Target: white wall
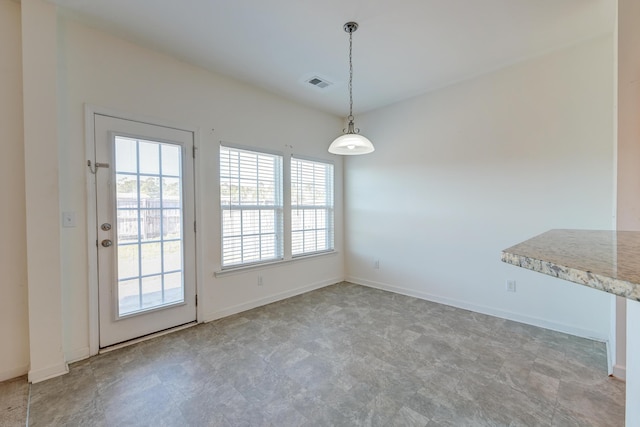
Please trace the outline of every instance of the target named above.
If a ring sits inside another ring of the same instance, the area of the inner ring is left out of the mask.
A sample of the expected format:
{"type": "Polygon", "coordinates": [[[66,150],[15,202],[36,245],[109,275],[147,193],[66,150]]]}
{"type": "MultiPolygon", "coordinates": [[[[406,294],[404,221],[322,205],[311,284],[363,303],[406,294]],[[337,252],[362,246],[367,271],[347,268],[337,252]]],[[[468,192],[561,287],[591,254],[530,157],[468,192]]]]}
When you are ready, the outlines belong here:
{"type": "Polygon", "coordinates": [[[613,41],[610,35],[550,54],[358,117],[358,125],[377,148],[372,155],[348,159],[345,164],[345,213],[348,280],[589,337],[607,340],[610,333],[611,295],[504,264],[500,260],[501,250],[552,228],[605,229],[613,228],[613,41]],[[517,280],[517,293],[505,292],[505,279],[517,280]],[[379,259],[380,269],[372,267],[379,259]]]}
{"type": "Polygon", "coordinates": [[[210,320],[249,308],[309,289],[342,281],[344,269],[342,203],[342,160],[327,153],[326,149],[342,126],[340,119],[299,105],[227,78],[211,73],[169,57],[85,26],[61,15],[59,22],[59,90],[61,98],[60,210],[77,212],[78,227],[62,229],[62,264],[64,313],[65,353],[70,361],[89,355],[87,243],[87,225],[85,185],[87,170],[85,161],[84,103],[200,129],[199,138],[197,190],[200,249],[198,260],[202,275],[202,292],[199,297],[203,320],[210,320]],[[283,152],[336,160],[336,254],[216,278],[213,273],[220,269],[220,218],[218,196],[218,149],[220,141],[279,150],[283,152]],[[257,274],[263,275],[263,286],[257,286],[257,274]]]}
{"type": "Polygon", "coordinates": [[[0,269],[2,275],[0,282],[0,361],[0,381],[27,373],[29,365],[29,340],[28,325],[25,202],[23,131],[21,28],[20,4],[10,0],[0,0],[0,81],[0,139],[3,151],[0,157],[0,222],[0,269]]]}
{"type": "MultiPolygon", "coordinates": [[[[618,0],[618,92],[618,124],[617,201],[617,228],[621,230],[640,230],[640,169],[637,164],[640,157],[640,80],[640,55],[638,51],[640,40],[640,28],[638,24],[640,17],[640,3],[635,0],[618,0]]],[[[619,348],[619,353],[626,349],[626,360],[620,356],[618,362],[626,368],[627,387],[626,392],[626,415],[627,425],[640,425],[640,335],[637,330],[640,319],[640,303],[629,300],[618,303],[618,334],[626,334],[626,348],[619,348]]]]}
{"type": "MultiPolygon", "coordinates": [[[[57,74],[59,187],[58,211],[76,211],[79,226],[60,230],[60,249],[52,255],[60,258],[62,302],[50,301],[54,309],[62,312],[62,327],[37,310],[31,312],[41,335],[63,333],[63,348],[66,360],[76,360],[89,355],[88,251],[84,103],[199,128],[198,189],[202,319],[209,320],[343,279],[345,248],[348,261],[346,268],[351,280],[605,340],[609,333],[610,307],[608,295],[502,264],[500,250],[550,228],[611,228],[613,172],[611,38],[605,37],[358,117],[358,126],[376,143],[377,151],[369,156],[349,159],[344,198],[342,192],[342,159],[336,158],[337,186],[336,246],[339,254],[216,278],[213,273],[219,269],[219,211],[217,207],[217,149],[219,140],[327,158],[326,147],[343,124],[341,120],[100,32],[61,15],[57,24],[57,69],[44,77],[57,74]],[[347,200],[348,246],[343,245],[342,199],[347,200]],[[518,291],[512,295],[503,291],[506,277],[518,280],[518,291]],[[265,286],[257,287],[257,274],[263,275],[265,286]],[[389,227],[389,218],[397,218],[397,228],[389,227]],[[380,260],[380,270],[372,269],[375,259],[380,260]]],[[[18,347],[12,349],[5,365],[5,353],[0,351],[0,372],[24,372],[28,361],[25,290],[26,261],[15,252],[14,287],[2,286],[0,308],[15,324],[0,323],[0,337],[3,343],[15,338],[18,347]]],[[[25,196],[14,187],[6,193],[16,202],[16,211],[12,211],[11,246],[25,251],[25,213],[17,205],[25,196]]],[[[0,0],[2,33],[20,30],[19,3],[0,0]]],[[[20,70],[2,67],[2,84],[14,90],[19,86],[20,70]]],[[[0,46],[14,58],[21,53],[13,37],[1,37],[0,46]]],[[[4,100],[20,101],[18,92],[5,99],[3,85],[2,116],[22,119],[4,100]]],[[[5,139],[22,138],[21,128],[3,125],[0,132],[11,134],[5,139]]],[[[12,152],[11,166],[19,165],[20,149],[12,152]]],[[[41,31],[31,26],[25,33],[33,37],[41,31]]],[[[4,178],[11,169],[4,167],[5,156],[0,171],[4,178]]],[[[54,7],[44,8],[50,19],[54,7]]],[[[31,145],[32,152],[48,148],[31,145]]],[[[22,0],[32,5],[41,0],[22,0]]],[[[11,175],[15,186],[22,184],[11,175]]],[[[27,73],[36,70],[32,62],[27,73]]]]}

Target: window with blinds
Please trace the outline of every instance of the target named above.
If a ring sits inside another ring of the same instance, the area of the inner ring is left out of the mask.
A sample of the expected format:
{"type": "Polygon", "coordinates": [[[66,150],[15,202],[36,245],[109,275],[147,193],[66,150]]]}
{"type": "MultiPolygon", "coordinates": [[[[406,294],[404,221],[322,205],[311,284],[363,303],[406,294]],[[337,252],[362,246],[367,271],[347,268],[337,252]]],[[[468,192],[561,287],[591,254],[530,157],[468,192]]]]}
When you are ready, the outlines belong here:
{"type": "Polygon", "coordinates": [[[220,195],[222,219],[222,268],[283,259],[283,233],[282,156],[268,153],[221,146],[220,151],[220,195]]]}
{"type": "Polygon", "coordinates": [[[334,171],[333,164],[315,161],[291,158],[291,175],[292,257],[333,250],[334,246],[334,171]]]}

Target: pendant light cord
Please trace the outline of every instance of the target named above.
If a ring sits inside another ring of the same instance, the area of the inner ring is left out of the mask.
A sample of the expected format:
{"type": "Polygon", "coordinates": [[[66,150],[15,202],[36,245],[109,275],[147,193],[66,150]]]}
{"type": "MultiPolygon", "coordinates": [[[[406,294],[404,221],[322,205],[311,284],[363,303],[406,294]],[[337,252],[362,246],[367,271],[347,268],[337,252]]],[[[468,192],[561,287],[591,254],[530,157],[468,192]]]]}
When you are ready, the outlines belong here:
{"type": "Polygon", "coordinates": [[[349,92],[349,108],[348,125],[347,129],[342,130],[346,134],[358,134],[360,130],[354,127],[353,106],[353,36],[353,32],[357,30],[358,24],[354,22],[349,22],[344,25],[344,30],[349,33],[349,82],[348,86],[349,92]]]}
{"type": "Polygon", "coordinates": [[[350,110],[348,120],[353,123],[353,93],[352,95],[353,89],[352,81],[353,79],[353,75],[352,52],[352,39],[353,31],[349,31],[349,36],[349,86],[350,106],[350,110]]]}

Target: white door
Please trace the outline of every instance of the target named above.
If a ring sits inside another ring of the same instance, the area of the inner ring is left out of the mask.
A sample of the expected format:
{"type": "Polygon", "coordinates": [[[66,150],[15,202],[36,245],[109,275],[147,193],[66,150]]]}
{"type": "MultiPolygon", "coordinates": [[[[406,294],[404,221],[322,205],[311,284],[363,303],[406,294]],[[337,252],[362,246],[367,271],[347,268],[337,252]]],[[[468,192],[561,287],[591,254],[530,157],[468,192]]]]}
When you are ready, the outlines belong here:
{"type": "Polygon", "coordinates": [[[99,343],[101,348],[195,321],[196,317],[194,177],[193,154],[193,132],[94,114],[97,215],[98,257],[99,343]]]}

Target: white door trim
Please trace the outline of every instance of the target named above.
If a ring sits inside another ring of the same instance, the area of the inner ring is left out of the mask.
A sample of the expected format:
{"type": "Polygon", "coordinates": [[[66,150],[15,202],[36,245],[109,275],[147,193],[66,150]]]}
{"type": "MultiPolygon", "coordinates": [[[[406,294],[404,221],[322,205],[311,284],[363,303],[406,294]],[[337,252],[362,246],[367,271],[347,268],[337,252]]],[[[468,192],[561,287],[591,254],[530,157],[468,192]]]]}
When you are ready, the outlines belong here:
{"type": "MultiPolygon", "coordinates": [[[[99,354],[99,319],[98,280],[97,213],[96,206],[97,200],[95,175],[90,172],[88,165],[86,169],[87,219],[87,249],[88,273],[87,282],[88,286],[89,330],[89,356],[99,354]]],[[[92,168],[95,161],[95,135],[94,118],[95,114],[108,116],[120,119],[133,121],[182,130],[192,132],[194,136],[194,148],[196,153],[198,152],[200,137],[200,131],[198,127],[193,127],[162,120],[101,107],[85,103],[84,107],[85,121],[85,143],[86,161],[91,161],[92,168]]],[[[196,292],[200,301],[202,300],[203,282],[203,277],[201,257],[202,251],[201,233],[195,233],[196,268],[196,292]]],[[[199,198],[199,155],[194,160],[194,187],[195,217],[197,222],[201,217],[199,198]]],[[[203,308],[200,302],[196,308],[196,322],[201,323],[203,308]]]]}

